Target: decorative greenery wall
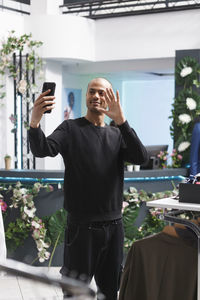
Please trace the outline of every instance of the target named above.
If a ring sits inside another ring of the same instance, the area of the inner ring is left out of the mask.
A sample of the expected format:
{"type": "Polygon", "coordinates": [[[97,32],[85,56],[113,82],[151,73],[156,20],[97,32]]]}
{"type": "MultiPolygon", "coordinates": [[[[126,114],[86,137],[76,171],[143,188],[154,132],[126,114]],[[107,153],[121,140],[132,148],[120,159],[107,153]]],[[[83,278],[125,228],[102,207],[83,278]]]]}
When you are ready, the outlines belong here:
{"type": "MultiPolygon", "coordinates": [[[[6,245],[9,252],[15,251],[19,246],[23,245],[25,240],[31,235],[35,242],[38,253],[37,259],[42,263],[46,260],[49,260],[49,266],[50,266],[56,247],[64,241],[64,234],[66,226],[67,215],[65,210],[61,209],[49,216],[44,217],[41,219],[37,217],[37,211],[34,202],[34,198],[37,196],[41,189],[46,189],[47,192],[52,192],[54,188],[50,185],[45,185],[38,182],[31,186],[23,185],[19,182],[8,186],[4,185],[0,186],[0,206],[3,212],[4,224],[6,224],[6,219],[9,213],[9,211],[18,209],[20,215],[12,222],[8,223],[5,227],[6,245]],[[5,193],[9,193],[9,201],[5,201],[5,193]],[[50,254],[50,245],[54,248],[50,254]]],[[[133,186],[124,192],[123,213],[123,218],[125,233],[125,243],[124,245],[126,252],[133,242],[144,237],[161,231],[165,223],[157,217],[161,214],[162,210],[154,208],[150,209],[140,227],[135,226],[134,223],[138,215],[142,205],[147,201],[173,196],[177,191],[167,191],[160,193],[148,193],[142,190],[137,191],[133,186]]]]}
{"type": "Polygon", "coordinates": [[[14,133],[14,141],[15,145],[14,150],[15,157],[13,158],[15,162],[15,168],[25,168],[29,169],[35,167],[35,161],[28,145],[28,140],[27,129],[29,129],[30,116],[36,94],[41,90],[41,82],[44,81],[44,75],[43,68],[44,62],[37,52],[42,45],[42,42],[33,40],[31,34],[25,34],[18,37],[15,35],[15,31],[11,31],[6,39],[2,40],[0,43],[0,105],[7,103],[11,104],[12,100],[14,104],[14,109],[9,118],[13,125],[12,133],[14,133]],[[6,94],[6,80],[8,76],[13,79],[13,85],[14,97],[8,101],[6,94]],[[22,163],[20,166],[18,161],[19,156],[17,152],[18,146],[22,149],[21,159],[22,163]],[[16,134],[20,132],[21,138],[19,141],[16,134]],[[17,114],[19,108],[21,112],[19,117],[17,114]]]}
{"type": "Polygon", "coordinates": [[[147,192],[143,190],[137,191],[137,188],[131,187],[126,191],[124,193],[123,216],[124,229],[125,233],[125,240],[124,244],[125,252],[127,252],[134,241],[139,240],[145,237],[150,235],[155,234],[161,231],[165,225],[165,222],[158,217],[163,214],[163,209],[157,208],[146,209],[146,204],[145,203],[149,201],[160,199],[177,195],[178,191],[176,189],[169,191],[159,192],[155,193],[147,192]],[[145,209],[146,211],[146,217],[142,221],[140,227],[136,226],[135,222],[138,216],[141,209],[145,209]]]}
{"type": "Polygon", "coordinates": [[[37,196],[41,189],[44,189],[48,192],[54,191],[52,185],[44,185],[39,182],[32,185],[22,185],[19,181],[15,184],[11,185],[4,185],[0,187],[0,204],[3,214],[5,229],[6,244],[9,254],[16,250],[19,246],[23,245],[25,239],[26,239],[31,235],[35,242],[38,253],[38,257],[37,258],[41,263],[50,258],[50,265],[56,246],[64,241],[64,234],[67,216],[65,210],[61,209],[52,214],[41,219],[37,217],[34,199],[37,196]],[[11,210],[18,210],[18,217],[17,213],[14,221],[7,223],[7,216],[11,210]],[[51,255],[49,251],[50,246],[54,247],[51,255]],[[6,198],[8,201],[5,200],[5,195],[8,194],[6,198]]]}
{"type": "Polygon", "coordinates": [[[32,71],[34,68],[37,74],[35,75],[43,78],[43,64],[44,64],[42,59],[39,55],[36,50],[44,44],[40,41],[36,41],[32,39],[32,34],[25,34],[21,36],[17,37],[14,30],[9,33],[8,38],[1,41],[0,56],[0,73],[1,77],[0,94],[0,98],[1,102],[6,97],[5,86],[5,75],[17,80],[20,70],[20,65],[15,66],[13,59],[13,54],[15,53],[24,52],[27,56],[24,67],[22,70],[21,78],[17,83],[17,88],[19,93],[23,95],[25,102],[31,102],[31,97],[33,93],[37,92],[37,87],[36,83],[33,83],[30,77],[27,79],[27,71],[32,71]]]}
{"type": "Polygon", "coordinates": [[[190,146],[193,126],[195,117],[200,113],[200,96],[197,89],[200,85],[199,81],[200,67],[199,63],[192,57],[187,56],[180,60],[177,64],[175,68],[175,81],[177,85],[181,88],[180,92],[174,100],[174,104],[172,106],[171,114],[170,118],[172,118],[172,123],[170,127],[170,132],[172,137],[174,141],[174,147],[177,151],[177,152],[183,156],[182,162],[182,166],[186,166],[189,162],[190,146]]]}

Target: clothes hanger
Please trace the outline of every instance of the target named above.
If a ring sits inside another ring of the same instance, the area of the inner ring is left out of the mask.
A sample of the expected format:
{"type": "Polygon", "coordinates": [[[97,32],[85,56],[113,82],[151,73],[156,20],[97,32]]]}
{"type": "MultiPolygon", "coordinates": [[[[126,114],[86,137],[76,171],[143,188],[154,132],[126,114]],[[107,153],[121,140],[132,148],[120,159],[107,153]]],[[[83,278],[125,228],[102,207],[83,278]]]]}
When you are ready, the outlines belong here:
{"type": "MultiPolygon", "coordinates": [[[[187,227],[182,224],[174,223],[171,225],[167,225],[163,228],[162,232],[163,232],[169,235],[179,238],[179,236],[177,232],[176,233],[176,228],[180,228],[186,230],[187,230],[187,227]]],[[[200,226],[200,217],[199,212],[197,213],[196,211],[195,213],[191,211],[190,214],[191,214],[191,218],[189,219],[190,221],[191,222],[195,224],[200,226]]]]}

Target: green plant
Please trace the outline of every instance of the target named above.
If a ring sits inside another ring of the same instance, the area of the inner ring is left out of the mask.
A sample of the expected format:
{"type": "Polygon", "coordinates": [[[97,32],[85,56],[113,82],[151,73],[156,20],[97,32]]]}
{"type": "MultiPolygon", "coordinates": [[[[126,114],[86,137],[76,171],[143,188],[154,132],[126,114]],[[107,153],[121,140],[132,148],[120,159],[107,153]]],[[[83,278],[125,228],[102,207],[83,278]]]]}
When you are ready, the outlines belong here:
{"type": "Polygon", "coordinates": [[[187,56],[180,60],[177,64],[175,68],[175,76],[176,84],[180,86],[180,91],[176,97],[172,106],[171,115],[172,122],[170,128],[170,133],[174,141],[174,147],[182,157],[181,164],[183,166],[189,164],[190,144],[192,134],[193,124],[194,126],[193,120],[197,115],[200,109],[200,97],[196,90],[194,90],[200,86],[198,79],[200,71],[200,66],[196,59],[192,57],[187,56]]]}
{"type": "Polygon", "coordinates": [[[159,167],[162,169],[167,167],[168,152],[166,151],[160,151],[160,152],[157,156],[159,159],[159,167]]]}
{"type": "MultiPolygon", "coordinates": [[[[9,193],[10,202],[7,206],[0,193],[0,202],[5,222],[6,220],[6,214],[8,210],[18,209],[20,214],[14,221],[9,223],[5,228],[6,241],[8,250],[10,252],[16,250],[18,246],[22,245],[27,237],[31,235],[35,242],[38,250],[38,256],[34,261],[38,259],[41,263],[49,259],[49,267],[51,264],[56,247],[64,241],[64,235],[66,227],[67,217],[67,212],[63,209],[61,209],[49,216],[44,217],[41,219],[36,216],[36,210],[33,202],[35,196],[37,196],[40,190],[44,188],[49,192],[53,191],[52,187],[48,185],[43,185],[39,182],[31,186],[24,186],[19,182],[8,187],[4,186],[0,186],[0,191],[3,192],[9,193]],[[52,250],[49,250],[50,246],[52,250]]],[[[125,235],[124,247],[126,252],[133,242],[146,236],[159,232],[164,227],[164,222],[157,217],[162,213],[162,210],[156,209],[150,209],[146,217],[143,221],[139,228],[134,224],[137,218],[141,208],[145,202],[171,196],[178,192],[175,190],[156,193],[150,193],[143,190],[138,191],[135,187],[130,187],[128,191],[124,191],[123,214],[123,219],[125,235]]]]}
{"type": "Polygon", "coordinates": [[[8,226],[5,233],[7,250],[8,248],[9,252],[11,252],[15,251],[20,245],[23,245],[24,241],[29,235],[31,225],[27,223],[26,223],[21,219],[17,218],[15,222],[11,222],[8,226]]]}
{"type": "Polygon", "coordinates": [[[170,191],[166,191],[157,193],[149,193],[143,190],[137,191],[137,189],[131,186],[128,190],[124,192],[123,218],[125,235],[124,248],[126,253],[134,241],[138,240],[150,235],[157,233],[161,231],[165,225],[165,222],[158,217],[163,213],[162,209],[153,208],[148,210],[147,214],[142,223],[138,228],[135,224],[135,222],[139,214],[141,208],[144,207],[145,202],[172,196],[178,193],[176,189],[170,191]]]}
{"type": "Polygon", "coordinates": [[[8,159],[12,157],[11,156],[7,154],[4,156],[4,159],[8,159]]]}
{"type": "Polygon", "coordinates": [[[177,84],[181,86],[185,89],[192,86],[197,81],[198,83],[198,74],[200,71],[200,66],[196,59],[192,57],[188,56],[186,56],[178,62],[175,68],[175,79],[177,84]]]}
{"type": "Polygon", "coordinates": [[[51,265],[52,261],[55,250],[58,245],[64,242],[64,235],[66,227],[67,217],[67,212],[63,209],[61,209],[57,211],[52,215],[48,217],[46,217],[42,220],[45,222],[47,230],[47,235],[51,242],[51,244],[53,247],[53,248],[49,263],[49,268],[51,265]]]}
{"type": "MultiPolygon", "coordinates": [[[[5,186],[0,188],[1,191],[6,191],[10,194],[10,198],[9,209],[18,209],[21,218],[16,218],[15,222],[10,222],[5,228],[5,233],[7,246],[10,252],[11,251],[15,250],[18,246],[23,244],[25,239],[26,239],[30,233],[36,244],[38,252],[38,258],[40,262],[49,259],[50,253],[46,250],[50,247],[50,242],[46,234],[46,230],[44,222],[36,216],[36,208],[34,203],[34,199],[38,194],[42,188],[46,188],[48,190],[52,190],[48,185],[44,185],[39,182],[36,183],[32,186],[23,186],[19,181],[17,183],[6,188],[5,186]]],[[[3,197],[1,194],[1,206],[3,214],[7,213],[7,206],[5,209],[5,201],[3,201],[3,197]]],[[[4,222],[6,219],[4,216],[4,222]]]]}
{"type": "Polygon", "coordinates": [[[172,160],[172,167],[175,168],[180,168],[182,163],[182,157],[183,159],[182,155],[180,155],[176,149],[173,149],[171,156],[172,160]]]}
{"type": "MultiPolygon", "coordinates": [[[[44,64],[42,58],[37,54],[37,49],[41,47],[43,43],[32,39],[32,34],[24,34],[18,37],[13,29],[8,35],[7,39],[1,40],[0,55],[0,73],[1,77],[0,88],[0,96],[1,104],[3,104],[3,100],[6,96],[6,76],[12,77],[15,82],[16,87],[16,91],[22,98],[22,102],[29,105],[29,110],[33,109],[32,108],[31,103],[32,103],[33,95],[39,92],[38,84],[38,80],[43,79],[43,66],[44,64]],[[17,56],[20,55],[22,59],[20,63],[14,64],[13,54],[17,56]],[[35,71],[34,78],[33,77],[33,70],[35,71]]],[[[15,132],[17,129],[17,115],[11,114],[10,119],[14,126],[11,132],[15,132]]],[[[24,127],[29,130],[29,125],[24,119],[24,127]]]]}

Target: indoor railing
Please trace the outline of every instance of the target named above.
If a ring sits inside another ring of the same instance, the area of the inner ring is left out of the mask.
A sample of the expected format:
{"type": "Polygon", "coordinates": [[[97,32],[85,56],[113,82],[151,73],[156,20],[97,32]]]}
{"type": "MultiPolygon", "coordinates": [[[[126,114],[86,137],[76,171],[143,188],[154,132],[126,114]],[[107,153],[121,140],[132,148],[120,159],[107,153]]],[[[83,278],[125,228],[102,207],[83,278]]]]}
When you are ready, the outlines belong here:
{"type": "Polygon", "coordinates": [[[114,17],[126,16],[144,14],[176,11],[181,10],[196,9],[200,9],[200,0],[191,0],[187,1],[183,0],[139,0],[141,1],[133,0],[64,0],[63,5],[59,6],[63,14],[73,14],[86,17],[93,19],[109,18],[114,17]]]}
{"type": "Polygon", "coordinates": [[[0,0],[0,11],[11,11],[11,12],[23,14],[30,15],[30,0],[0,0]]]}

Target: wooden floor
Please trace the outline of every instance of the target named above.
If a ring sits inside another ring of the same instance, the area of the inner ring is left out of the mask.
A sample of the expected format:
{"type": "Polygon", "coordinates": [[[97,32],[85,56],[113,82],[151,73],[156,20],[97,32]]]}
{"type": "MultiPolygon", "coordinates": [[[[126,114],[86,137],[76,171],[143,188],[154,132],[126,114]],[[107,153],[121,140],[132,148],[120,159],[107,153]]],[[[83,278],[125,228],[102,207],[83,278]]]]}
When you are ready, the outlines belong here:
{"type": "MultiPolygon", "coordinates": [[[[21,277],[12,276],[5,273],[0,273],[0,300],[59,300],[63,299],[62,291],[59,287],[55,287],[40,283],[35,282],[21,277]]],[[[47,271],[59,277],[60,275],[59,273],[60,267],[52,267],[47,271]]],[[[46,267],[41,267],[41,272],[44,271],[46,267]]],[[[95,288],[93,281],[90,285],[95,288]]]]}

